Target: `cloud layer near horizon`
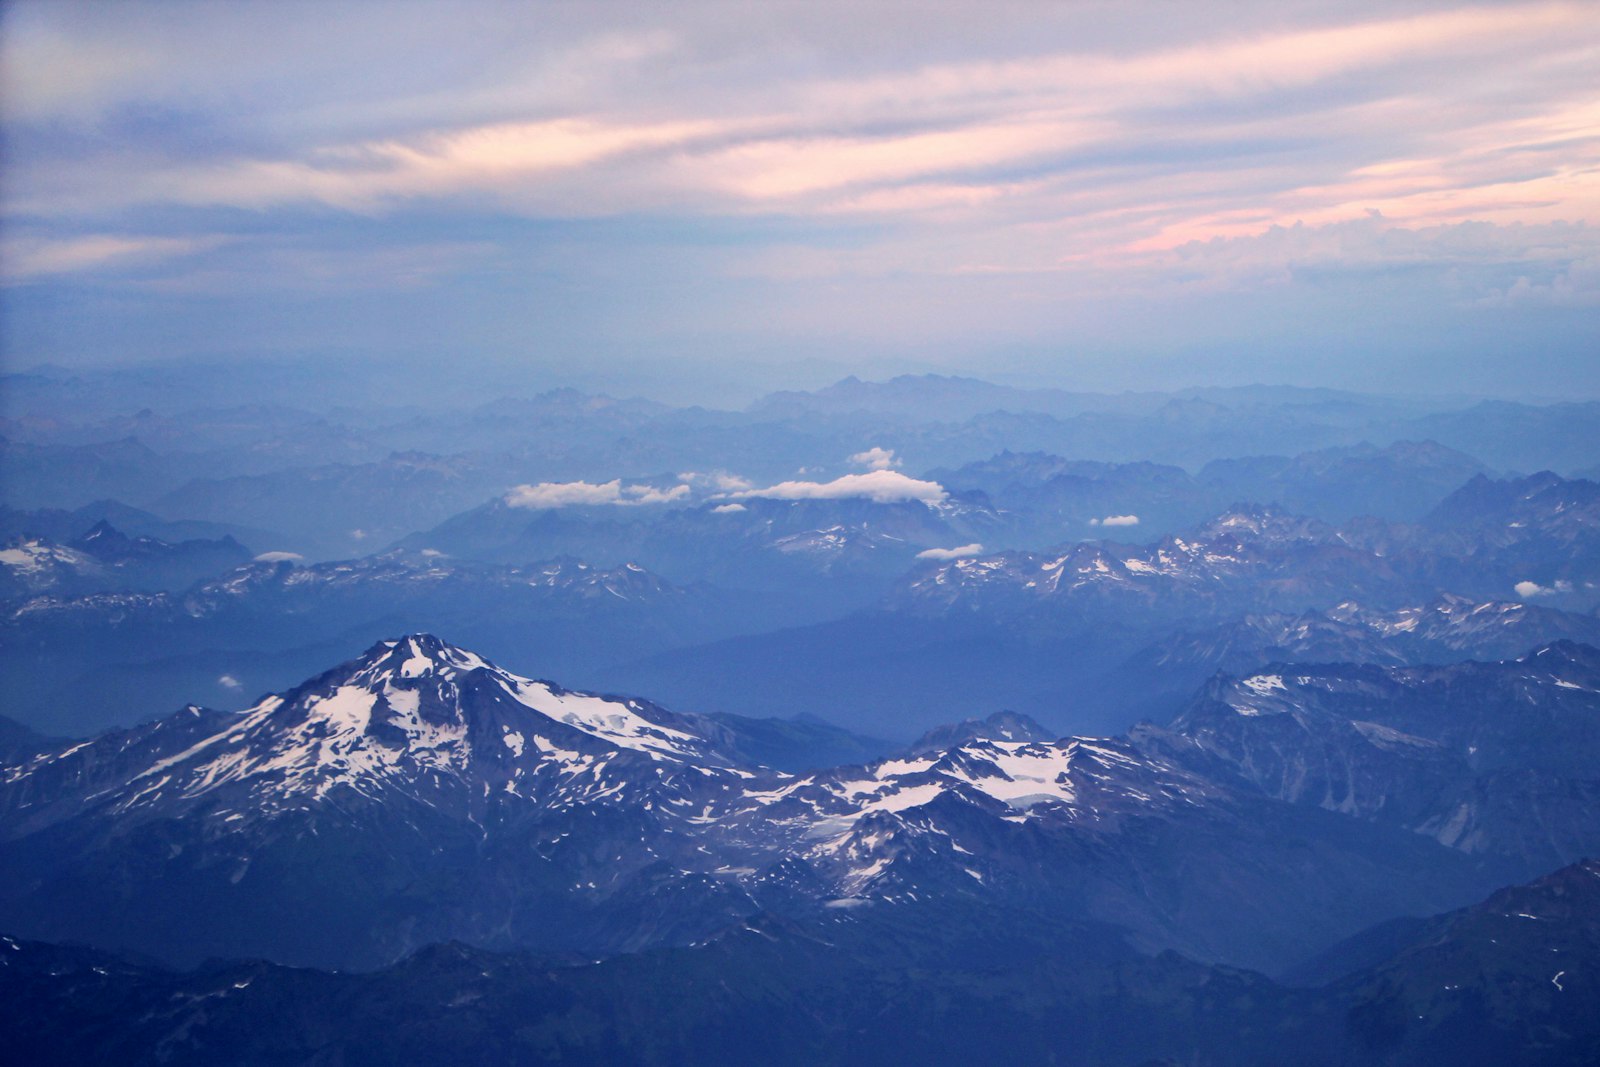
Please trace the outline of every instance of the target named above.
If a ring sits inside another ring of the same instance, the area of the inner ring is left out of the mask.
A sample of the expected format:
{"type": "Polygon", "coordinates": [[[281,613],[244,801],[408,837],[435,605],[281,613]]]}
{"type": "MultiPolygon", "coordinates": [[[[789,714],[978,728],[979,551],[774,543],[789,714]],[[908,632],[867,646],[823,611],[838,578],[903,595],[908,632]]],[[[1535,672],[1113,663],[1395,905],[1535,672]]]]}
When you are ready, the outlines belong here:
{"type": "Polygon", "coordinates": [[[1600,308],[1600,112],[1592,89],[1600,32],[1592,5],[1569,3],[1237,3],[1222,20],[1209,5],[939,5],[937,19],[911,5],[410,5],[343,0],[246,4],[18,2],[7,7],[0,35],[0,111],[9,153],[1,199],[8,351],[39,359],[125,358],[154,351],[215,351],[225,324],[243,322],[264,348],[438,347],[505,358],[651,349],[733,365],[755,348],[788,358],[846,344],[869,356],[938,363],[1026,350],[1117,367],[1112,354],[1244,345],[1269,369],[1282,352],[1486,343],[1488,321],[1542,351],[1573,345],[1600,308]]]}

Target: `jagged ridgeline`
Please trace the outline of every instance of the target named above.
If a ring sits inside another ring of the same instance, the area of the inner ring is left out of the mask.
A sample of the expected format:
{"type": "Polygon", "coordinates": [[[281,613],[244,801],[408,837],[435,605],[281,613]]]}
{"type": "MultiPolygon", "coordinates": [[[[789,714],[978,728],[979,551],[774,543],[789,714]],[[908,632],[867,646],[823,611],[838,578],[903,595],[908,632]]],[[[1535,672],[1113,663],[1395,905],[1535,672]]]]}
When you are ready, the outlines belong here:
{"type": "MultiPolygon", "coordinates": [[[[1288,1047],[1310,1065],[1595,1062],[1594,857],[1600,854],[1599,484],[1549,472],[1510,476],[1434,440],[1359,445],[1382,412],[1347,396],[1266,391],[1226,416],[1222,396],[1127,400],[1130,434],[1262,422],[1317,447],[1280,456],[1207,453],[1188,467],[1011,450],[1018,433],[1059,434],[1061,419],[981,412],[959,427],[927,422],[909,400],[897,436],[851,406],[880,392],[859,381],[826,395],[783,395],[740,416],[562,394],[373,432],[480,442],[482,454],[400,452],[358,463],[198,478],[204,463],[134,447],[0,447],[0,462],[34,468],[31,508],[0,507],[0,689],[0,888],[0,1023],[15,1055],[36,1063],[988,1062],[998,1039],[1017,1063],[1277,1065],[1288,1047]],[[633,457],[696,434],[752,444],[744,472],[695,465],[631,479],[575,467],[552,482],[550,445],[495,445],[522,425],[596,446],[605,433],[637,434],[633,457]],[[160,466],[189,519],[76,496],[47,474],[120,458],[160,466]],[[829,467],[799,456],[870,431],[829,467]],[[1301,423],[1338,409],[1340,432],[1321,439],[1301,423]]],[[[970,382],[893,383],[937,407],[970,382]]],[[[269,436],[246,449],[267,469],[284,443],[269,436]]],[[[198,448],[212,431],[166,428],[198,448]]]]}
{"type": "Polygon", "coordinates": [[[492,550],[463,535],[447,556],[428,535],[358,558],[315,562],[269,552],[240,566],[227,538],[170,542],[122,536],[98,519],[85,535],[64,535],[91,514],[37,512],[5,517],[67,538],[27,535],[0,553],[0,574],[14,595],[0,614],[0,679],[8,714],[46,733],[82,734],[145,720],[190,700],[235,708],[249,695],[282,689],[394,632],[439,632],[517,669],[551,674],[576,687],[629,689],[674,706],[755,718],[804,716],[901,742],[972,710],[1014,709],[1069,733],[1119,733],[1140,718],[1166,719],[1216,669],[1238,673],[1277,659],[1423,664],[1512,657],[1545,640],[1600,641],[1592,574],[1600,561],[1600,485],[1546,474],[1496,481],[1474,476],[1413,525],[1364,518],[1336,525],[1269,505],[1237,504],[1174,533],[1055,523],[1044,547],[1009,547],[1011,512],[981,503],[982,489],[945,501],[800,500],[688,501],[643,515],[509,507],[503,499],[461,517],[466,527],[507,525],[509,541],[492,550]],[[185,586],[186,566],[227,568],[185,586]],[[570,549],[609,561],[549,555],[570,549]]]}
{"type": "Polygon", "coordinates": [[[1387,924],[1314,961],[1320,976],[1280,985],[1252,972],[1195,963],[1173,953],[1141,956],[1094,927],[1016,922],[992,908],[934,908],[916,903],[866,919],[845,911],[804,927],[763,913],[702,944],[591,963],[491,952],[457,943],[430,947],[391,967],[357,975],[308,972],[262,962],[224,963],[179,973],[88,949],[0,937],[0,1021],[21,1061],[50,1067],[95,1062],[178,1065],[338,1062],[407,1065],[547,1062],[688,1063],[707,1059],[799,1065],[966,1064],[985,1061],[1000,1045],[1015,1062],[1097,1067],[1107,1063],[1189,1063],[1273,1067],[1293,1047],[1296,1061],[1330,1067],[1349,1064],[1573,1067],[1593,1063],[1600,1046],[1600,990],[1591,963],[1600,952],[1600,865],[1590,860],[1435,918],[1387,924]]]}
{"type": "Polygon", "coordinates": [[[581,693],[515,675],[431,635],[383,641],[359,658],[235,714],[192,707],[146,726],[72,743],[13,738],[0,797],[3,813],[0,981],[14,1015],[49,997],[56,1041],[38,1063],[68,1049],[144,1062],[154,1035],[185,1027],[177,1062],[199,1062],[237,1030],[254,1056],[291,1055],[316,1033],[336,1045],[368,1043],[407,1063],[479,1026],[494,1034],[463,1062],[501,1062],[523,1043],[557,1042],[597,1057],[686,1056],[691,1032],[726,1050],[767,1049],[773,1062],[881,1062],[891,1040],[941,1063],[974,1053],[976,1024],[947,1029],[949,1043],[930,1047],[906,983],[971,1016],[1001,1021],[1038,1054],[1066,1036],[1061,1010],[1104,1019],[1063,1061],[1094,1064],[1101,1056],[1229,1051],[1216,1062],[1272,1063],[1268,1030],[1400,1064],[1520,1048],[1523,1024],[1548,1026],[1551,1064],[1590,1046],[1600,1029],[1572,1012],[1600,995],[1585,960],[1595,945],[1600,870],[1582,864],[1526,890],[1438,920],[1391,921],[1460,907],[1500,886],[1600,850],[1600,803],[1590,775],[1600,752],[1600,651],[1568,642],[1543,646],[1516,660],[1442,668],[1287,665],[1208,683],[1169,727],[1144,726],[1125,738],[1059,738],[1013,712],[935,730],[901,754],[867,764],[785,773],[747,758],[746,723],[673,713],[643,700],[581,693]],[[186,974],[104,953],[110,949],[188,966],[216,956],[378,971],[368,977],[303,977],[270,964],[217,965],[186,974]],[[303,1029],[275,1028],[266,1008],[331,996],[347,1007],[303,1029]],[[863,994],[890,1014],[881,1034],[853,1047],[863,994]],[[556,1037],[581,1010],[612,1018],[600,1035],[556,1037]],[[380,1038],[378,1002],[406,1005],[406,1024],[380,1038]],[[835,1004],[833,1024],[801,1023],[800,1003],[835,1004]],[[1320,987],[1297,990],[1226,966],[1247,966],[1320,987]],[[640,1005],[629,1021],[600,1006],[619,997],[640,1005]],[[656,1000],[678,985],[705,991],[688,1002],[656,1000]],[[1517,1013],[1517,1024],[1478,1015],[1486,1003],[1517,1013]],[[441,996],[473,1013],[440,1017],[441,996]],[[524,1026],[500,1028],[509,1010],[525,1012],[524,1026]]]}
{"type": "Polygon", "coordinates": [[[599,956],[656,945],[690,945],[757,911],[807,919],[937,900],[995,905],[1051,922],[1092,920],[1121,928],[1131,945],[1275,971],[1394,914],[1430,914],[1600,849],[1600,811],[1589,770],[1600,755],[1600,652],[1572,643],[1549,644],[1518,660],[1442,668],[1277,665],[1242,678],[1217,677],[1169,727],[1143,726],[1125,738],[1057,738],[1016,714],[936,731],[902,754],[860,765],[799,772],[775,770],[746,754],[773,738],[736,719],[676,714],[643,700],[581,693],[515,675],[430,635],[380,642],[360,658],[235,714],[192,707],[148,725],[83,741],[21,745],[4,773],[0,924],[29,938],[82,941],[188,964],[210,956],[258,956],[318,966],[379,966],[436,940],[599,956]]]}

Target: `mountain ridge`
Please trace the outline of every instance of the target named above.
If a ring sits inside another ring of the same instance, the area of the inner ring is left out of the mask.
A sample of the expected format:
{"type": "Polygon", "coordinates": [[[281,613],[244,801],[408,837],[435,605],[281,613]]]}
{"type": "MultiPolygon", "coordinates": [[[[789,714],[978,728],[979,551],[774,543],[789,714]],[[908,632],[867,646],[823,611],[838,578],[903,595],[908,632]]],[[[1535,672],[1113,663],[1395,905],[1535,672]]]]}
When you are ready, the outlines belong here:
{"type": "MultiPolygon", "coordinates": [[[[1458,902],[1491,879],[1600,839],[1583,805],[1539,803],[1547,816],[1560,815],[1566,836],[1526,855],[1514,848],[1517,803],[1543,795],[1517,774],[1561,792],[1584,734],[1561,733],[1568,754],[1540,754],[1515,730],[1474,734],[1514,775],[1473,818],[1474,836],[1442,831],[1439,803],[1395,802],[1412,820],[1281,788],[1229,738],[1284,718],[1250,713],[1280,690],[1261,677],[1213,680],[1187,719],[1120,738],[1052,737],[1016,716],[955,727],[942,748],[800,773],[759,766],[741,755],[737,722],[670,712],[642,700],[581,693],[515,675],[428,634],[379,642],[361,656],[235,714],[192,708],[147,726],[56,747],[4,768],[0,781],[0,921],[27,935],[72,936],[152,952],[173,923],[188,923],[187,943],[224,956],[252,944],[306,962],[380,964],[429,939],[463,938],[494,946],[608,953],[695,940],[738,914],[896,906],[926,897],[1001,901],[1047,914],[1082,914],[1125,928],[1136,945],[1273,968],[1394,912],[1458,902]],[[251,915],[269,899],[278,923],[242,927],[214,908],[204,920],[174,907],[194,894],[251,915]],[[1323,856],[1315,879],[1291,858],[1307,842],[1323,856]],[[1246,922],[1232,905],[1241,893],[1272,905],[1246,922]],[[536,914],[563,916],[559,927],[533,921],[536,914]]],[[[1518,662],[1438,668],[1300,668],[1308,679],[1365,678],[1396,707],[1390,726],[1354,724],[1320,680],[1304,697],[1331,728],[1288,737],[1302,761],[1327,744],[1406,798],[1398,783],[1422,770],[1421,790],[1481,785],[1452,761],[1406,755],[1405,714],[1436,721],[1432,703],[1406,712],[1407,679],[1501,677],[1486,693],[1523,693],[1565,723],[1600,701],[1600,651],[1555,644],[1518,662]]]]}

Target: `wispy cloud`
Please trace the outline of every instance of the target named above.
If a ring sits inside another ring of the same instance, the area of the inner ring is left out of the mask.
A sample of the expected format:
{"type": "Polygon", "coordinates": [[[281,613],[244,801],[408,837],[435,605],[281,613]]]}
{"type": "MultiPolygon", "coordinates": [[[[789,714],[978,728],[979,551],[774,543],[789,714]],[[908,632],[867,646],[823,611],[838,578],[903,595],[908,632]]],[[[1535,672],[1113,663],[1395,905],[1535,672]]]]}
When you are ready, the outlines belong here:
{"type": "Polygon", "coordinates": [[[139,265],[186,256],[216,248],[228,241],[226,236],[173,237],[140,235],[90,234],[58,238],[42,237],[17,237],[7,241],[4,258],[0,260],[0,276],[9,283],[112,266],[139,265]]]}
{"type": "Polygon", "coordinates": [[[880,446],[874,446],[862,452],[854,454],[849,457],[849,462],[866,467],[870,470],[885,470],[900,466],[900,462],[892,449],[886,449],[880,446]]]}
{"type": "MultiPolygon", "coordinates": [[[[616,41],[604,52],[616,67],[643,66],[667,74],[667,90],[638,100],[605,83],[583,86],[560,99],[515,98],[543,117],[475,123],[459,120],[373,139],[285,144],[286,152],[193,164],[180,159],[133,166],[87,190],[91,199],[262,207],[312,202],[353,211],[391,210],[408,201],[479,195],[510,211],[564,216],[645,211],[950,214],[992,226],[1119,213],[1119,243],[1180,242],[1312,215],[1337,217],[1381,201],[1391,215],[1434,209],[1451,192],[1479,204],[1496,181],[1520,188],[1522,197],[1593,208],[1594,181],[1572,157],[1594,159],[1600,128],[1583,73],[1600,40],[1590,9],[1570,4],[1509,4],[1303,28],[1213,29],[1207,39],[1179,46],[1100,53],[1073,49],[1000,59],[976,58],[888,71],[757,80],[753,68],[732,76],[738,92],[708,96],[706,80],[727,72],[659,65],[679,35],[661,30],[649,45],[616,41]],[[1498,101],[1475,89],[1483,65],[1520,75],[1498,101]],[[1561,164],[1532,167],[1518,152],[1556,139],[1569,143],[1561,164]],[[1170,183],[1175,164],[1187,179],[1170,183]]],[[[31,210],[47,214],[59,196],[72,205],[75,182],[25,185],[16,197],[31,210]]],[[[482,109],[486,88],[472,87],[455,101],[462,120],[482,109]]],[[[24,58],[55,46],[49,37],[14,49],[24,58]]],[[[567,55],[545,55],[549,69],[570,69],[567,55]]],[[[570,43],[572,54],[593,54],[593,40],[570,43]]]]}
{"type": "Polygon", "coordinates": [[[1085,336],[1171,317],[1151,308],[1202,291],[1266,292],[1303,283],[1311,269],[1467,271],[1416,296],[1476,310],[1590,307],[1595,262],[1586,223],[1600,226],[1600,109],[1593,92],[1600,28],[1591,4],[1426,0],[1305,6],[1240,2],[1221,20],[1205,5],[944,4],[937,20],[907,5],[582,5],[492,6],[498,33],[474,32],[473,5],[420,5],[405,19],[364,0],[258,5],[74,4],[19,0],[0,40],[0,108],[10,155],[0,203],[7,278],[69,283],[79,275],[181,298],[285,299],[299,289],[392,291],[399,315],[428,289],[494,337],[524,336],[583,294],[589,338],[666,346],[779,334],[798,346],[1074,345],[1085,336]],[[352,247],[340,219],[371,228],[352,247]]]}

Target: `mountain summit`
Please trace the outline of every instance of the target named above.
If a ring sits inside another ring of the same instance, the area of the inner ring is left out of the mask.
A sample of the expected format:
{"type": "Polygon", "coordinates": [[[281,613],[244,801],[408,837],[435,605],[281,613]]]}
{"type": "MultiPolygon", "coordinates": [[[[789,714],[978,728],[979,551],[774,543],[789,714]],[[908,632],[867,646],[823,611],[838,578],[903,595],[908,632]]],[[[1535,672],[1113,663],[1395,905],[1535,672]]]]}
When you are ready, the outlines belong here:
{"type": "MultiPolygon", "coordinates": [[[[357,658],[281,695],[269,696],[234,716],[192,708],[186,717],[119,732],[44,759],[27,773],[86,786],[108,772],[133,771],[131,778],[81,799],[81,803],[112,804],[121,812],[203,812],[215,819],[224,808],[254,812],[303,805],[344,791],[374,800],[397,792],[452,810],[482,809],[491,795],[561,803],[546,785],[575,801],[593,789],[610,764],[691,763],[709,768],[729,763],[689,721],[645,702],[570,692],[552,683],[522,678],[429,634],[418,634],[378,643],[357,658]]],[[[24,807],[11,815],[34,827],[61,813],[24,807]]]]}

